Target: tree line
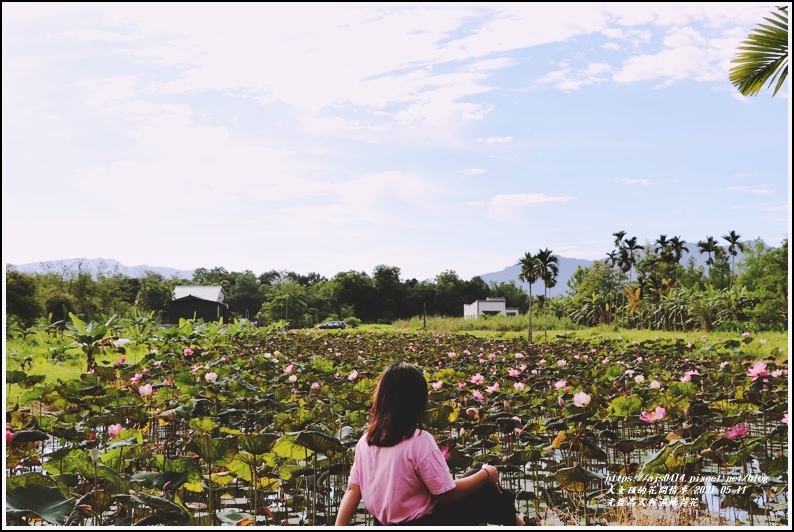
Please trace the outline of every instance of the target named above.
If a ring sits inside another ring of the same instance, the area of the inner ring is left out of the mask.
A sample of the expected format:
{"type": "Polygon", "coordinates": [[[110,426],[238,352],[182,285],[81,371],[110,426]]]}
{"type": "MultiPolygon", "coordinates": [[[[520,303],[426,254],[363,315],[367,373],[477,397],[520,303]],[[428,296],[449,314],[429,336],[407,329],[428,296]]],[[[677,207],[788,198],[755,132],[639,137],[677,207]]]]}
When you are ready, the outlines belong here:
{"type": "Polygon", "coordinates": [[[558,283],[558,259],[549,248],[527,253],[516,261],[521,268],[518,280],[528,284],[529,292],[514,282],[486,283],[479,275],[465,281],[452,269],[440,273],[433,280],[402,279],[399,266],[377,265],[371,275],[361,271],[340,272],[329,279],[319,274],[271,270],[257,276],[252,271],[230,272],[221,267],[195,269],[191,279],[169,278],[150,270],[140,279],[101,271],[95,276],[82,270],[28,274],[6,267],[7,335],[40,323],[66,323],[71,312],[87,321],[101,322],[110,314],[149,313],[162,323],[176,285],[222,285],[232,315],[265,325],[283,320],[292,328],[310,327],[327,320],[337,319],[386,324],[423,315],[460,317],[465,304],[489,297],[504,297],[508,307],[517,308],[532,332],[532,315],[553,316],[572,327],[605,325],[666,330],[748,330],[786,330],[788,318],[788,240],[775,249],[759,240],[747,245],[734,230],[722,237],[727,245],[710,236],[690,247],[707,256],[705,267],[691,257],[686,264],[680,263],[689,245],[679,237],[662,236],[643,245],[624,231],[615,232],[615,249],[606,253],[606,258],[579,268],[569,280],[567,294],[550,298],[548,291],[558,283]]]}

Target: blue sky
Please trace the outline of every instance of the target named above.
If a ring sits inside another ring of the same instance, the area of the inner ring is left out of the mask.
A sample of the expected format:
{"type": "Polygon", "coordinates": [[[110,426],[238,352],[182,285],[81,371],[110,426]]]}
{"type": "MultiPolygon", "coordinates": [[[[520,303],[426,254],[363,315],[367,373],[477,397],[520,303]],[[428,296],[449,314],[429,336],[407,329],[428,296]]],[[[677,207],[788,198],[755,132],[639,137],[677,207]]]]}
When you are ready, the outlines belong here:
{"type": "Polygon", "coordinates": [[[788,236],[791,214],[791,117],[790,80],[774,98],[770,89],[745,98],[729,83],[728,73],[738,46],[772,8],[761,3],[2,3],[3,45],[3,259],[12,264],[75,258],[117,259],[123,264],[263,272],[274,269],[330,276],[349,269],[371,274],[376,265],[398,266],[404,279],[430,279],[449,269],[466,279],[514,265],[525,253],[547,248],[564,257],[599,260],[615,247],[613,233],[623,230],[643,243],[678,235],[696,252],[695,242],[735,231],[745,240],[759,238],[776,247],[788,236]]]}

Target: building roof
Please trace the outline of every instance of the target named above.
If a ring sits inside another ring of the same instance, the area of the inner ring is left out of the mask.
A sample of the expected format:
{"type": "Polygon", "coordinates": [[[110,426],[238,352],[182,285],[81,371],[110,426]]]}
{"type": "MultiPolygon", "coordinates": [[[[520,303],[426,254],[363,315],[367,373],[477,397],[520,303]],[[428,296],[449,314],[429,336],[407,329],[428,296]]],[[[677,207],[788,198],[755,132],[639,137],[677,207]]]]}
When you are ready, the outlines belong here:
{"type": "Polygon", "coordinates": [[[225,297],[225,292],[222,286],[198,286],[180,285],[174,287],[174,299],[180,299],[191,296],[204,300],[218,302],[223,302],[225,297]]]}

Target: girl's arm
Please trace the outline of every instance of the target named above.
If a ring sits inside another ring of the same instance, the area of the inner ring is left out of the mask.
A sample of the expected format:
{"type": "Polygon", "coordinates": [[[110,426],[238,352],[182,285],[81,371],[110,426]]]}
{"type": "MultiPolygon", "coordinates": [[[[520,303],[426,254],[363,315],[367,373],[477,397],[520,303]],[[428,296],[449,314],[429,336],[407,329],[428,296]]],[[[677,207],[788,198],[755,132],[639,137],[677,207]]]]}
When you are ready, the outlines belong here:
{"type": "Polygon", "coordinates": [[[484,464],[481,470],[473,474],[466,477],[459,478],[455,480],[455,488],[438,496],[439,503],[443,504],[447,504],[455,502],[464,498],[475,492],[488,483],[492,483],[496,486],[497,490],[501,491],[498,478],[498,471],[495,467],[488,464],[484,464]]]}
{"type": "Polygon", "coordinates": [[[356,485],[349,485],[341,501],[334,526],[348,526],[357,509],[362,497],[361,493],[360,486],[356,485]]]}

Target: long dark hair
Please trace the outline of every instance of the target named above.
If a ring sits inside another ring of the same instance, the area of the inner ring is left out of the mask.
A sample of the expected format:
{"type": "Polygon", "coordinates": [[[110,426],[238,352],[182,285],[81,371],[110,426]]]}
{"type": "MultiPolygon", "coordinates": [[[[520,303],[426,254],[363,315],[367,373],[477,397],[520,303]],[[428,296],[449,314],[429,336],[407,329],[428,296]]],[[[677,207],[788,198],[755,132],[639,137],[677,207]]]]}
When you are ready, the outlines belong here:
{"type": "Polygon", "coordinates": [[[376,387],[370,412],[372,416],[367,433],[367,444],[383,447],[390,447],[413,436],[417,428],[422,429],[427,407],[428,395],[428,386],[423,374],[415,367],[403,361],[391,365],[381,374],[376,387]]]}

